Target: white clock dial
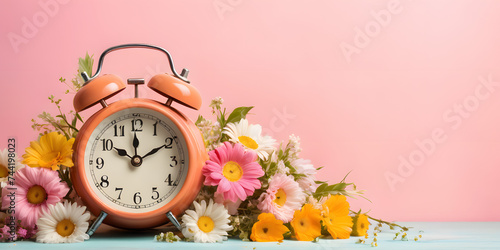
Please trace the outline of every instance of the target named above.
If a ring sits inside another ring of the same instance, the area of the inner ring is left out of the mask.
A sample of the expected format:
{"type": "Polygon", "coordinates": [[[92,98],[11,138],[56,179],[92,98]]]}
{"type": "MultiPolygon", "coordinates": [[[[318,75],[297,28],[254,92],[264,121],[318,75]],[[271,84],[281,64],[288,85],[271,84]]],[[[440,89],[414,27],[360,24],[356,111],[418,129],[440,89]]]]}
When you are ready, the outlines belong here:
{"type": "Polygon", "coordinates": [[[89,138],[85,151],[85,173],[94,193],[105,203],[110,207],[122,211],[137,213],[143,213],[158,209],[169,202],[177,195],[185,181],[189,164],[185,138],[175,124],[165,116],[155,111],[144,108],[132,108],[117,112],[107,117],[98,125],[89,138]]]}

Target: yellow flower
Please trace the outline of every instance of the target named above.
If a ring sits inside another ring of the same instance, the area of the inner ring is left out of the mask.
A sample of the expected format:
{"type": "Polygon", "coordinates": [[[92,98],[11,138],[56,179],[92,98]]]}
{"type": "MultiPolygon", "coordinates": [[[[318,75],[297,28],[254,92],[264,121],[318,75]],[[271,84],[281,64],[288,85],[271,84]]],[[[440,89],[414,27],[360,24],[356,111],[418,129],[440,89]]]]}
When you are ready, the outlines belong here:
{"type": "Polygon", "coordinates": [[[354,216],[352,216],[353,221],[353,225],[352,229],[351,236],[362,236],[366,235],[368,229],[370,224],[366,215],[367,214],[361,214],[361,213],[354,216]]]}
{"type": "Polygon", "coordinates": [[[346,200],[346,197],[342,195],[334,195],[329,198],[323,205],[323,209],[322,213],[323,217],[323,223],[327,228],[328,231],[334,239],[345,239],[349,238],[351,233],[353,224],[352,219],[349,215],[349,204],[346,200]]]}
{"type": "Polygon", "coordinates": [[[277,220],[273,214],[269,213],[261,213],[258,217],[258,222],[254,223],[252,230],[251,237],[250,235],[251,240],[261,242],[267,242],[280,241],[280,242],[284,239],[283,234],[290,231],[286,226],[284,226],[282,220],[277,220]]]}
{"type": "Polygon", "coordinates": [[[31,167],[37,167],[48,168],[54,170],[58,170],[61,165],[69,167],[73,167],[73,162],[71,157],[73,152],[72,147],[75,139],[73,138],[67,140],[65,136],[60,134],[57,132],[52,132],[42,136],[39,142],[35,141],[31,141],[30,146],[24,150],[27,152],[22,157],[25,159],[21,162],[31,167]]]}
{"type": "Polygon", "coordinates": [[[312,241],[321,235],[321,213],[319,209],[314,209],[312,204],[305,204],[301,210],[295,210],[293,221],[292,219],[291,224],[295,232],[295,235],[298,241],[312,241]]]}

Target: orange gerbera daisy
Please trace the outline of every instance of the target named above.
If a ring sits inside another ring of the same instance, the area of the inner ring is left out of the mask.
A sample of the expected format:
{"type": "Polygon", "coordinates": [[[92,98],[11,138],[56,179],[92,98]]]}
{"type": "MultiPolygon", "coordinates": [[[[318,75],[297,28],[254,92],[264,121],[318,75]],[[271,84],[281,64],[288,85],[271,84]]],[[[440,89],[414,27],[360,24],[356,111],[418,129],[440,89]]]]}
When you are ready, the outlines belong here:
{"type": "Polygon", "coordinates": [[[362,236],[366,235],[367,231],[369,228],[370,223],[369,223],[367,215],[363,213],[358,213],[360,214],[356,214],[356,216],[352,216],[353,221],[353,225],[352,229],[351,236],[362,236]]]}
{"type": "Polygon", "coordinates": [[[352,219],[349,215],[349,204],[346,200],[346,197],[342,195],[334,195],[329,198],[323,205],[323,209],[322,214],[323,217],[322,222],[326,226],[328,231],[334,239],[345,239],[349,238],[351,233],[353,224],[352,219]]]}
{"type": "Polygon", "coordinates": [[[302,241],[312,241],[321,235],[321,224],[320,222],[322,218],[321,213],[319,209],[314,209],[311,204],[305,204],[301,210],[295,210],[293,221],[292,219],[291,224],[294,230],[297,240],[302,241]]]}
{"type": "Polygon", "coordinates": [[[283,234],[290,231],[286,226],[284,226],[282,220],[277,220],[273,214],[269,213],[261,213],[258,217],[258,221],[253,225],[252,230],[251,237],[250,235],[251,240],[261,242],[270,242],[279,241],[281,242],[284,238],[283,234]]]}

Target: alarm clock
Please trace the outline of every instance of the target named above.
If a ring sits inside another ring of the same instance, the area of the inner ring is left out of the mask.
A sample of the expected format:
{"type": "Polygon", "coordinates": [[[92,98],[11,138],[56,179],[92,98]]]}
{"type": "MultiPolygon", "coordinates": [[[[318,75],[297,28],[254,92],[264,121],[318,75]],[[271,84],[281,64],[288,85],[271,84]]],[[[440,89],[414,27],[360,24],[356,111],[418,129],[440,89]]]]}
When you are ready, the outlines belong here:
{"type": "Polygon", "coordinates": [[[93,76],[89,77],[86,72],[81,72],[85,83],[75,96],[73,104],[76,111],[80,112],[95,105],[102,105],[101,109],[91,116],[82,126],[75,141],[73,159],[75,164],[71,171],[71,177],[75,190],[90,211],[98,217],[88,230],[88,234],[92,235],[102,222],[112,226],[129,229],[151,228],[165,224],[169,220],[180,230],[180,225],[176,218],[189,207],[199,192],[203,181],[202,168],[208,158],[201,133],[194,123],[171,104],[175,103],[197,110],[201,107],[201,97],[198,90],[187,81],[188,70],[184,68],[180,75],[176,72],[171,55],[168,51],[160,47],[144,44],[124,44],[107,49],[101,54],[96,72],[93,76]],[[104,58],[110,52],[129,48],[141,48],[158,50],[166,54],[173,74],[161,74],[153,76],[146,85],[168,99],[163,102],[149,99],[139,98],[139,85],[144,84],[144,79],[135,78],[127,80],[128,84],[134,85],[135,97],[116,101],[108,104],[106,100],[124,90],[127,86],[118,76],[110,74],[100,76],[104,58]]]}

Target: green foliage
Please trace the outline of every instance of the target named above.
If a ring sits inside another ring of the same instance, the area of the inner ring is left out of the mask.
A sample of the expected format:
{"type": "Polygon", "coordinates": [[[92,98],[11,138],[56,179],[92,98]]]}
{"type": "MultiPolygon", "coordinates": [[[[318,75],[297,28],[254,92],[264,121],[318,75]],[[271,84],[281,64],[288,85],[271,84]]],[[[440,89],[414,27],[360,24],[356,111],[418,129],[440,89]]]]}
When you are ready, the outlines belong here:
{"type": "Polygon", "coordinates": [[[339,194],[354,198],[357,196],[359,196],[369,201],[371,201],[370,200],[363,196],[364,191],[362,190],[358,190],[356,189],[356,185],[353,183],[346,183],[345,181],[350,172],[338,183],[330,185],[328,185],[328,183],[320,181],[316,181],[317,184],[320,184],[316,190],[313,194],[313,197],[318,200],[329,195],[334,195],[339,194]],[[347,190],[350,186],[352,189],[347,190]]]}
{"type": "MultiPolygon", "coordinates": [[[[228,116],[226,112],[226,108],[221,107],[223,102],[221,98],[215,98],[209,106],[212,108],[212,114],[216,115],[216,119],[219,125],[218,130],[214,132],[220,136],[215,142],[211,142],[211,144],[217,144],[223,142],[228,141],[228,136],[222,133],[223,129],[225,128],[228,123],[234,123],[238,122],[242,119],[245,119],[247,114],[254,106],[246,107],[239,107],[234,109],[228,116]]],[[[206,124],[211,124],[211,121],[207,119],[200,115],[199,115],[195,123],[201,131],[203,135],[207,133],[206,124]]]]}
{"type": "MultiPolygon", "coordinates": [[[[47,98],[58,108],[58,114],[54,117],[49,113],[45,111],[37,116],[41,121],[40,123],[33,119],[31,120],[33,129],[40,132],[40,135],[53,131],[57,131],[65,135],[67,139],[69,139],[76,136],[78,132],[78,122],[84,123],[82,117],[75,111],[71,110],[67,113],[63,112],[60,104],[63,99],[56,99],[53,94],[47,98]]],[[[65,78],[60,77],[58,81],[64,84],[68,87],[64,94],[75,93],[83,86],[83,80],[80,75],[80,73],[86,71],[90,76],[92,73],[92,69],[94,61],[93,56],[89,56],[88,52],[84,58],[79,58],[77,73],[71,81],[71,84],[67,83],[65,78]]]]}
{"type": "MultiPolygon", "coordinates": [[[[223,124],[224,126],[228,124],[227,123],[235,123],[240,121],[241,119],[245,119],[248,112],[254,107],[252,106],[248,107],[239,107],[233,110],[227,119],[226,122],[226,124],[223,124]]],[[[222,126],[222,124],[220,125],[222,126]]]]}
{"type": "Polygon", "coordinates": [[[89,76],[92,76],[92,70],[94,61],[93,56],[94,55],[90,56],[89,55],[87,51],[85,58],[79,58],[79,64],[78,75],[79,77],[82,72],[86,72],[89,76]]]}

